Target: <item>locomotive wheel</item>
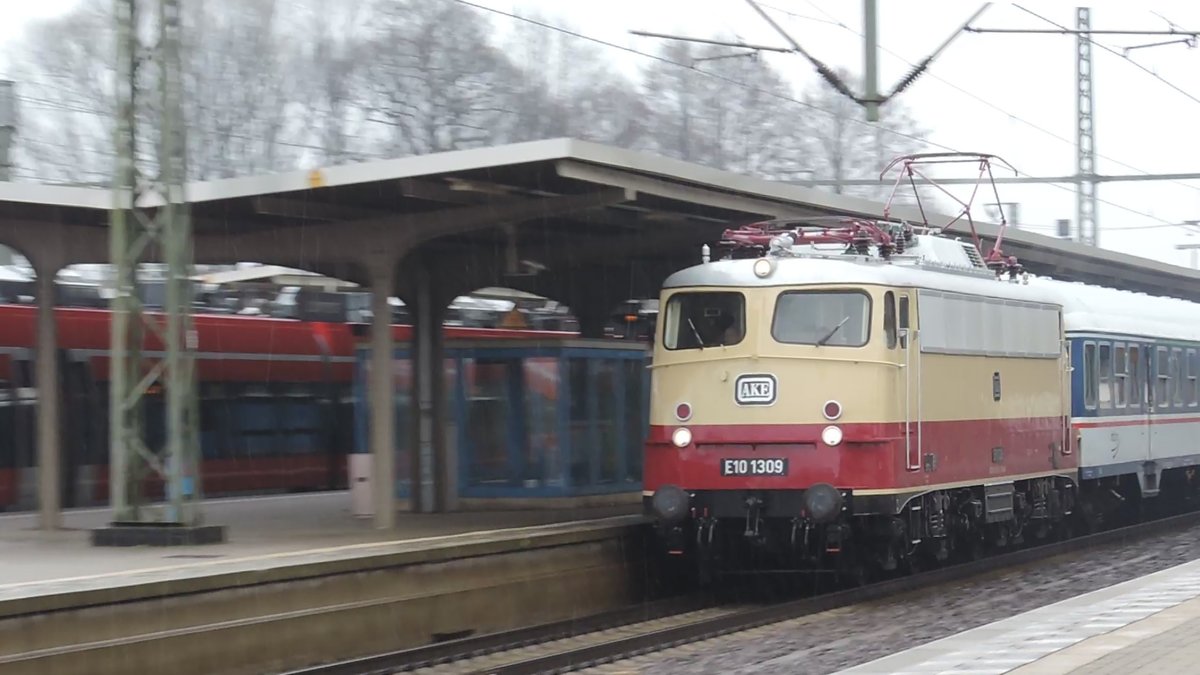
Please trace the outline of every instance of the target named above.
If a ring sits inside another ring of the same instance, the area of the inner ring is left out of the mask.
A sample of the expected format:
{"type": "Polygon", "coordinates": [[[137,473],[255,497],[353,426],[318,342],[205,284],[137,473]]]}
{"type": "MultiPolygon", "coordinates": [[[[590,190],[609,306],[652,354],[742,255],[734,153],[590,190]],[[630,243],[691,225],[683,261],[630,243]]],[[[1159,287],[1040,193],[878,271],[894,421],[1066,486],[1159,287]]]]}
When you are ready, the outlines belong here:
{"type": "Polygon", "coordinates": [[[1093,534],[1099,531],[1101,527],[1101,520],[1094,507],[1090,502],[1086,501],[1081,504],[1078,514],[1080,515],[1077,521],[1083,534],[1093,534]]]}
{"type": "Polygon", "coordinates": [[[698,561],[696,573],[696,583],[699,588],[708,588],[712,586],[715,579],[714,567],[710,559],[700,558],[698,561]]]}
{"type": "Polygon", "coordinates": [[[1073,517],[1069,515],[1062,518],[1054,524],[1051,533],[1053,539],[1061,541],[1072,539],[1077,535],[1073,517]]]}
{"type": "Polygon", "coordinates": [[[987,552],[985,542],[981,533],[974,531],[969,531],[962,535],[955,549],[955,552],[959,558],[965,561],[974,561],[979,560],[985,557],[987,552]]]}
{"type": "Polygon", "coordinates": [[[901,560],[900,568],[903,575],[914,575],[928,569],[926,562],[918,549],[904,556],[901,560]]]}
{"type": "Polygon", "coordinates": [[[846,586],[852,588],[861,588],[875,582],[879,577],[878,570],[873,566],[861,561],[857,561],[847,566],[847,568],[838,575],[840,581],[846,586]]]}

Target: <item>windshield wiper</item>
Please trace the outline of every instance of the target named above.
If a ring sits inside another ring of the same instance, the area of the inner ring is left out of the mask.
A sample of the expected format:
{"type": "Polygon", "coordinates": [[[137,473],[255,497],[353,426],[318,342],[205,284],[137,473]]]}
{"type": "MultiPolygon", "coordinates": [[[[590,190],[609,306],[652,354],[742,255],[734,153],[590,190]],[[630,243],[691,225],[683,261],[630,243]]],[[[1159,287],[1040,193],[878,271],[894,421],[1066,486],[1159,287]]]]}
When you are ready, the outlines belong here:
{"type": "Polygon", "coordinates": [[[849,319],[851,317],[846,316],[832,329],[823,337],[815,343],[818,346],[822,346],[828,342],[849,319]]]}
{"type": "Polygon", "coordinates": [[[691,318],[689,317],[687,320],[688,325],[691,327],[693,334],[697,341],[698,346],[701,351],[704,349],[704,342],[699,332],[691,318]]]}

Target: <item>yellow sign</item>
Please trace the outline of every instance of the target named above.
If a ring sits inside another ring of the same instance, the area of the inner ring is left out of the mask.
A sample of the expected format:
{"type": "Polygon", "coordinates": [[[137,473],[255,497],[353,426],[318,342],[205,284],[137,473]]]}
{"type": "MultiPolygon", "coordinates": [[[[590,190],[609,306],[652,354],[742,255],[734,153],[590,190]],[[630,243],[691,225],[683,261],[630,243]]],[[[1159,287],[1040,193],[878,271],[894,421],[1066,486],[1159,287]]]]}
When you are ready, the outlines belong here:
{"type": "Polygon", "coordinates": [[[515,308],[506,313],[499,326],[505,329],[528,329],[528,324],[524,315],[515,308]]]}

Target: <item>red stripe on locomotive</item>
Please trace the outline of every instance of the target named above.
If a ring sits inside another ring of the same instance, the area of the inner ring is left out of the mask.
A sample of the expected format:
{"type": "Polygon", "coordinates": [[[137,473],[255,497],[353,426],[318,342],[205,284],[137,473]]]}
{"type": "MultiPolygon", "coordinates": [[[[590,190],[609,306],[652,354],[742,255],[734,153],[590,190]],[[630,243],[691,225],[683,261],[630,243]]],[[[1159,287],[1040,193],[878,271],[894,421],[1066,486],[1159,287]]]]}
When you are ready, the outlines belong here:
{"type": "MultiPolygon", "coordinates": [[[[1051,465],[1052,449],[1062,439],[1063,417],[925,422],[921,434],[926,453],[936,456],[937,472],[909,471],[905,468],[904,423],[843,423],[843,440],[837,447],[824,446],[819,437],[826,424],[690,426],[694,441],[683,449],[675,448],[670,437],[675,426],[655,426],[650,429],[645,454],[644,489],[650,492],[666,484],[681,485],[693,490],[744,489],[792,489],[822,482],[841,488],[883,490],[979,480],[981,476],[993,478],[1041,473],[1056,469],[1073,469],[1078,465],[1075,455],[1058,456],[1056,467],[1051,465]],[[789,459],[788,475],[723,477],[719,471],[722,459],[789,459]],[[998,462],[994,460],[993,447],[1004,448],[998,462]]],[[[916,442],[916,426],[912,426],[912,438],[916,442]]]]}

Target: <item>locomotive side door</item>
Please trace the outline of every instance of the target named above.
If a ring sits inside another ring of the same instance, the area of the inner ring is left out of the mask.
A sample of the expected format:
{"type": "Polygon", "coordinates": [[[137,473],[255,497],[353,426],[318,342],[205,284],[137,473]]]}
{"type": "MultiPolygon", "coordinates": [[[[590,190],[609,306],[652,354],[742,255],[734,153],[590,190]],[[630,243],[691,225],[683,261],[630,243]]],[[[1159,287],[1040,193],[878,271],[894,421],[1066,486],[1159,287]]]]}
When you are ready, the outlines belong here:
{"type": "Polygon", "coordinates": [[[899,343],[903,368],[904,404],[904,431],[905,467],[907,471],[917,471],[921,469],[921,352],[918,342],[918,331],[911,320],[916,316],[911,307],[910,292],[897,292],[897,312],[899,343]]]}

